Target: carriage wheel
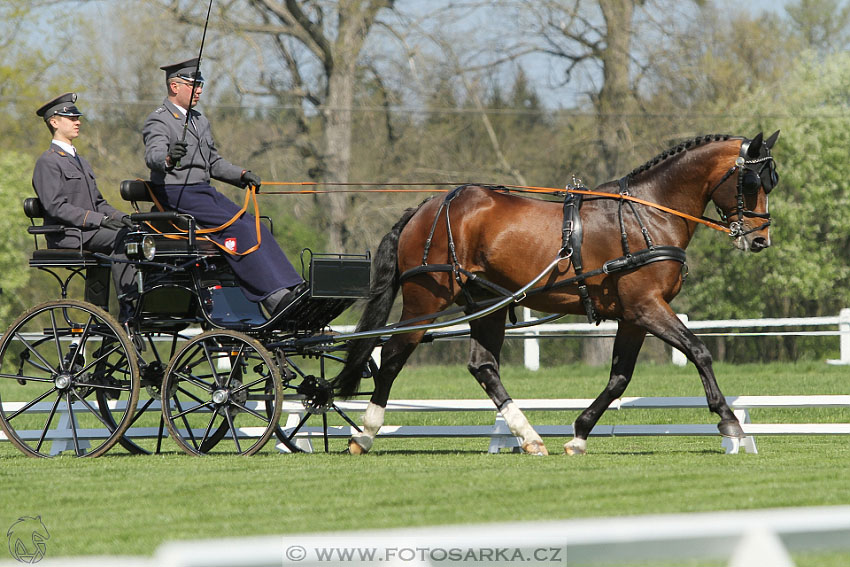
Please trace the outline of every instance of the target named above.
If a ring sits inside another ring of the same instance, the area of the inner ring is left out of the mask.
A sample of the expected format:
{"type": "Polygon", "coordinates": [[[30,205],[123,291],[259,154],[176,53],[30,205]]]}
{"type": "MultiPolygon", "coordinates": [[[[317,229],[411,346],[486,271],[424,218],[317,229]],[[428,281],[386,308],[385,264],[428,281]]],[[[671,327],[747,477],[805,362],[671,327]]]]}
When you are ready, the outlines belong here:
{"type": "Polygon", "coordinates": [[[201,334],[185,345],[174,357],[167,368],[162,387],[162,402],[164,419],[170,434],[184,452],[195,455],[218,453],[254,454],[262,448],[274,432],[281,412],[283,398],[279,371],[272,356],[257,340],[235,331],[217,330],[201,334]]]}
{"type": "MultiPolygon", "coordinates": [[[[130,427],[155,428],[155,446],[153,451],[139,445],[126,435],[119,440],[120,445],[132,454],[145,454],[160,453],[163,439],[166,435],[165,423],[159,404],[161,397],[161,388],[167,364],[174,357],[180,343],[190,339],[176,332],[159,331],[138,333],[137,335],[144,345],[142,356],[139,361],[140,377],[139,401],[130,427]]],[[[104,404],[108,401],[106,396],[98,393],[97,399],[99,407],[103,410],[104,404]]]]}
{"type": "MultiPolygon", "coordinates": [[[[317,352],[315,353],[290,353],[285,355],[286,364],[282,366],[284,399],[288,402],[298,402],[297,411],[290,414],[286,424],[275,429],[275,435],[290,452],[302,452],[307,445],[299,446],[298,435],[308,431],[321,437],[324,451],[329,453],[332,421],[337,421],[340,426],[348,425],[360,431],[359,427],[353,419],[337,405],[331,383],[346,362],[344,356],[330,352],[317,352]]],[[[378,370],[376,363],[370,358],[367,366],[364,370],[364,378],[371,378],[378,370]]],[[[362,392],[355,395],[363,395],[369,392],[362,392]]]]}
{"type": "Polygon", "coordinates": [[[61,300],[42,303],[30,309],[13,322],[0,341],[0,425],[11,442],[26,454],[35,457],[47,457],[71,450],[75,456],[95,457],[102,455],[120,440],[131,423],[139,395],[139,374],[134,348],[119,324],[103,309],[82,301],[61,300]],[[98,395],[104,399],[103,405],[97,402],[98,395]]]}

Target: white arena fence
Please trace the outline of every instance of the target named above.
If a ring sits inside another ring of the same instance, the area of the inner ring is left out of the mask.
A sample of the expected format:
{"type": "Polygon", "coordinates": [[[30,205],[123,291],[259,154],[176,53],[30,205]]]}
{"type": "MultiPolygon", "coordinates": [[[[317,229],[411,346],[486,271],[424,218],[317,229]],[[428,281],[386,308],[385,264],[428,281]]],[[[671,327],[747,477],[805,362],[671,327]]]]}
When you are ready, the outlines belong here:
{"type": "MultiPolygon", "coordinates": [[[[236,567],[267,567],[337,565],[379,566],[510,565],[628,565],[637,562],[672,564],[676,561],[695,560],[723,561],[730,567],[790,567],[794,565],[790,553],[845,552],[850,549],[850,506],[835,506],[685,514],[632,516],[555,521],[404,528],[384,530],[279,535],[165,543],[150,557],[88,557],[52,559],[48,545],[47,557],[38,564],[44,567],[236,567]]],[[[11,562],[0,563],[1,567],[21,564],[11,562]]]]}
{"type": "MultiPolygon", "coordinates": [[[[840,358],[826,361],[830,364],[850,365],[850,308],[845,308],[836,316],[788,318],[735,319],[724,320],[690,321],[686,314],[680,314],[679,318],[693,331],[699,336],[724,336],[728,337],[743,336],[835,336],[839,337],[840,358]],[[808,328],[810,330],[781,330],[800,327],[808,328]],[[760,329],[757,331],[747,331],[747,329],[760,329]]],[[[613,337],[617,329],[617,322],[605,321],[598,325],[589,323],[553,323],[537,325],[529,328],[509,329],[506,334],[507,339],[519,339],[524,341],[524,363],[526,368],[535,371],[540,368],[540,339],[550,337],[613,337]]],[[[678,350],[672,349],[672,363],[678,366],[684,366],[688,363],[685,355],[678,350]]],[[[439,329],[444,332],[469,330],[467,325],[439,329]]],[[[531,320],[531,311],[527,308],[522,308],[523,321],[531,320]]],[[[336,329],[341,333],[354,331],[354,326],[347,326],[336,329]]],[[[380,349],[376,349],[376,359],[379,359],[380,349]]]]}
{"type": "MultiPolygon", "coordinates": [[[[737,453],[741,449],[751,453],[757,452],[755,435],[850,435],[850,423],[802,423],[786,424],[752,423],[750,410],[760,408],[850,408],[850,395],[802,395],[798,396],[729,396],[727,401],[738,417],[747,436],[741,440],[724,439],[722,444],[727,453],[737,453]]],[[[382,437],[409,438],[437,437],[482,438],[489,440],[489,452],[494,453],[503,449],[518,450],[518,442],[488,399],[469,400],[392,400],[387,407],[387,412],[489,412],[494,415],[493,425],[414,426],[385,424],[377,434],[382,437]]],[[[722,321],[690,321],[681,316],[693,330],[800,327],[832,327],[832,329],[761,332],[756,334],[778,334],[832,336],[840,336],[841,358],[828,363],[850,364],[850,309],[842,309],[839,317],[728,320],[722,321]]],[[[718,436],[714,423],[696,424],[597,425],[590,435],[596,437],[657,436],[718,436]]],[[[526,367],[539,368],[539,348],[535,348],[539,340],[553,334],[603,332],[616,329],[616,323],[604,323],[599,326],[579,323],[541,325],[514,331],[526,339],[526,367]]],[[[615,400],[609,408],[618,410],[639,409],[656,409],[661,410],[707,408],[705,397],[631,397],[615,400]]],[[[581,411],[591,403],[591,399],[514,400],[523,411],[581,411]]],[[[71,421],[62,405],[57,412],[59,418],[57,427],[48,432],[48,439],[53,441],[52,452],[56,453],[73,448],[71,421]]],[[[284,431],[293,429],[303,416],[304,409],[299,401],[284,402],[283,412],[288,415],[283,425],[284,431]]],[[[568,425],[543,425],[535,428],[542,437],[573,437],[573,427],[568,425]]],[[[311,442],[322,435],[322,428],[305,427],[300,430],[296,440],[298,447],[312,452],[311,442]]],[[[127,436],[134,438],[155,438],[159,433],[158,428],[137,427],[129,429],[127,436]]],[[[347,412],[365,412],[366,400],[337,401],[339,408],[347,412]]],[[[104,429],[77,429],[78,439],[105,438],[109,433],[104,429]]],[[[350,426],[329,427],[328,435],[335,438],[348,438],[356,431],[350,426]]],[[[40,402],[27,410],[31,412],[50,412],[52,405],[48,402],[40,402]]],[[[3,401],[3,411],[14,411],[22,406],[23,402],[3,401]]],[[[686,362],[682,354],[674,351],[673,362],[682,364],[686,362]]],[[[37,439],[41,431],[19,432],[37,439]]],[[[749,334],[753,333],[728,332],[723,335],[749,334]]],[[[156,401],[148,410],[159,410],[156,401]]],[[[0,442],[9,440],[0,431],[0,442]]],[[[336,328],[341,332],[348,332],[348,328],[336,328]]]]}

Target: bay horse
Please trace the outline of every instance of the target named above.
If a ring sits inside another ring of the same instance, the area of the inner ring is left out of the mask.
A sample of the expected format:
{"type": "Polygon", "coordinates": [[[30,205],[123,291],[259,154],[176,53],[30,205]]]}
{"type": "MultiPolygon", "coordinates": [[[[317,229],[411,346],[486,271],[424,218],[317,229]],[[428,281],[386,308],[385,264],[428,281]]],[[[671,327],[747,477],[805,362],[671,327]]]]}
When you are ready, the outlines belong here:
{"type": "MultiPolygon", "coordinates": [[[[440,311],[454,304],[478,307],[482,289],[500,290],[509,301],[546,313],[587,314],[589,319],[618,321],[609,381],[604,390],[574,422],[574,438],[563,446],[567,454],[585,454],[587,436],[612,401],[622,396],[632,377],[638,355],[648,331],[685,354],[698,370],[710,410],[720,417],[718,428],[722,436],[741,438],[744,432],[717,385],[709,350],[678,318],[669,304],[683,286],[684,251],[700,222],[725,229],[739,249],[758,252],[770,246],[768,194],[779,181],[770,151],[778,138],[778,131],[764,141],[761,132],[752,139],[722,135],[701,136],[673,147],[620,179],[600,186],[578,206],[568,198],[564,203],[531,198],[489,186],[460,186],[444,199],[432,198],[407,211],[381,242],[374,258],[372,292],[356,331],[367,336],[349,341],[347,362],[334,381],[335,391],[344,398],[355,393],[372,351],[381,339],[363,332],[384,327],[399,288],[403,295],[402,324],[414,323],[418,330],[392,335],[382,348],[382,363],[374,379],[375,388],[365,413],[363,431],[349,440],[349,453],[367,453],[382,423],[392,383],[425,334],[421,327],[433,322],[440,311]],[[720,216],[719,224],[700,217],[712,200],[720,216]],[[541,284],[519,295],[530,282],[541,284]],[[576,228],[581,227],[578,244],[574,241],[576,228]],[[567,219],[568,207],[578,216],[567,219]]],[[[508,306],[499,304],[497,309],[471,321],[468,369],[496,405],[525,453],[548,455],[545,444],[502,386],[499,369],[508,306]]]]}

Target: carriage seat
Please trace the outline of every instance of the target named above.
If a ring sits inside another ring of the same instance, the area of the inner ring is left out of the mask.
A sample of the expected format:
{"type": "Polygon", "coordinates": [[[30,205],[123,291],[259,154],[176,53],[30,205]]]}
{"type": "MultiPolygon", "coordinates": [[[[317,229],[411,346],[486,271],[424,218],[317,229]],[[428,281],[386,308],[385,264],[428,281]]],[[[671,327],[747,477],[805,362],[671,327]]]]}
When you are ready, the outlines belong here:
{"type": "Polygon", "coordinates": [[[98,266],[102,263],[90,252],[83,250],[81,244],[80,248],[69,249],[39,248],[37,235],[62,234],[70,232],[76,232],[81,236],[82,232],[79,228],[60,225],[36,225],[35,220],[45,218],[45,211],[38,197],[24,198],[23,205],[24,213],[30,219],[32,226],[28,227],[28,233],[34,236],[35,248],[28,264],[33,267],[89,267],[98,266]]]}
{"type": "MultiPolygon", "coordinates": [[[[188,241],[183,239],[158,238],[157,243],[158,256],[177,256],[189,253],[200,253],[204,255],[217,255],[221,252],[213,243],[203,239],[196,240],[194,250],[188,246],[188,241]]],[[[154,203],[148,190],[149,182],[142,180],[123,180],[120,185],[120,194],[123,199],[132,203],[135,210],[141,212],[140,203],[154,203]]],[[[189,231],[190,215],[181,215],[179,219],[166,221],[146,221],[151,227],[162,233],[174,233],[178,231],[189,231]]],[[[149,210],[154,213],[158,210],[152,205],[149,210]]]]}

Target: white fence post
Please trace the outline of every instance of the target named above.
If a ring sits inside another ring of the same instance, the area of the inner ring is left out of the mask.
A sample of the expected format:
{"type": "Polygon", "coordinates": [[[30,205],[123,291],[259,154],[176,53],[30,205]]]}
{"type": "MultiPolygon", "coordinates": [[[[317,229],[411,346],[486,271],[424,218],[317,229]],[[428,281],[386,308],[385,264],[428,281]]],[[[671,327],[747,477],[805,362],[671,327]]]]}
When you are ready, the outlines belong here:
{"type": "MultiPolygon", "coordinates": [[[[535,338],[529,338],[524,340],[524,362],[525,366],[528,370],[535,371],[539,370],[540,366],[540,354],[539,339],[535,338]]],[[[523,321],[527,321],[531,320],[531,310],[526,307],[522,307],[522,317],[523,321]]],[[[535,336],[539,335],[539,331],[537,327],[533,327],[525,334],[529,336],[535,336]]]]}
{"type": "Polygon", "coordinates": [[[844,308],[840,310],[839,314],[840,350],[840,358],[837,360],[827,360],[827,363],[833,365],[846,365],[850,364],[850,308],[844,308]]]}
{"type": "MultiPolygon", "coordinates": [[[[678,349],[672,348],[672,363],[677,366],[682,367],[686,366],[688,361],[686,355],[678,349]]],[[[678,318],[687,325],[689,318],[687,314],[677,314],[678,318]]]]}

